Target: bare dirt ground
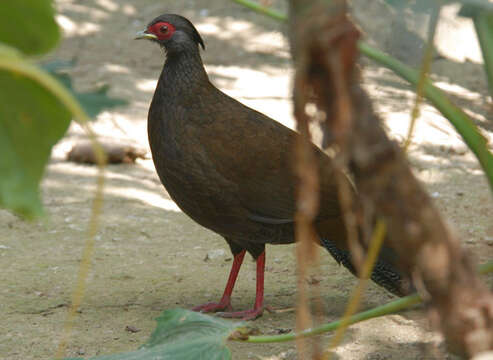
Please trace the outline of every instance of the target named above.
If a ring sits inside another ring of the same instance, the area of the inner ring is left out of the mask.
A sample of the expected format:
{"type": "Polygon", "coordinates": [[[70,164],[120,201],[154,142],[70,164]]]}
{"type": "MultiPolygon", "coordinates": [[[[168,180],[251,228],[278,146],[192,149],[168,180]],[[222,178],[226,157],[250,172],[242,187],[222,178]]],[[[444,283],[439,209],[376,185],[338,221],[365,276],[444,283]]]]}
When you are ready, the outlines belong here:
{"type": "MultiPolygon", "coordinates": [[[[133,41],[133,35],[155,16],[164,12],[175,12],[190,17],[206,40],[207,50],[202,54],[213,83],[239,100],[291,126],[290,96],[291,63],[283,26],[224,0],[195,1],[111,0],[56,0],[60,20],[66,34],[54,57],[77,60],[71,72],[78,89],[90,89],[102,84],[110,85],[112,95],[127,99],[130,105],[102,113],[93,127],[103,139],[125,142],[147,148],[146,121],[147,111],[164,56],[154,44],[133,41]]],[[[168,197],[155,173],[152,160],[138,160],[137,165],[111,165],[107,168],[104,209],[85,296],[68,348],[68,356],[91,356],[135,349],[146,340],[155,325],[154,319],[164,310],[176,307],[188,308],[220,297],[231,263],[231,256],[225,242],[218,236],[200,227],[183,214],[168,197]],[[221,249],[216,254],[206,261],[208,252],[221,249]],[[135,327],[139,332],[126,331],[127,326],[135,327]]],[[[75,141],[84,136],[76,124],[56,147],[42,185],[42,190],[47,217],[34,223],[27,223],[5,211],[0,211],[0,323],[0,359],[52,359],[59,341],[79,268],[95,185],[96,168],[65,162],[65,155],[75,141]]],[[[410,162],[452,228],[480,263],[493,257],[492,197],[480,167],[451,127],[432,107],[424,105],[410,153],[410,162]]],[[[335,352],[340,359],[445,359],[453,357],[445,352],[440,335],[432,331],[422,311],[414,310],[402,314],[383,317],[352,326],[335,352]]],[[[441,28],[441,57],[434,62],[435,79],[485,129],[485,135],[491,139],[491,115],[487,101],[487,87],[470,30],[447,34],[462,29],[455,23],[446,21],[441,28]]],[[[393,137],[401,140],[406,134],[413,97],[409,87],[389,72],[369,63],[364,71],[365,83],[393,137]]],[[[275,308],[288,309],[296,305],[296,266],[293,246],[272,246],[268,248],[265,302],[275,308]]],[[[325,306],[324,323],[340,317],[356,280],[323,252],[319,273],[316,277],[325,306]]],[[[234,359],[293,359],[297,357],[294,343],[254,345],[234,343],[231,347],[234,359]]],[[[253,304],[255,289],[255,265],[248,260],[241,272],[233,300],[235,309],[245,309],[253,304]]],[[[383,35],[374,41],[387,50],[397,49],[397,55],[419,64],[419,56],[408,56],[398,49],[413,50],[397,40],[393,28],[377,23],[391,18],[383,16],[367,16],[367,22],[383,35]]],[[[253,324],[265,333],[270,334],[295,327],[294,311],[266,314],[253,324]]],[[[389,302],[394,297],[371,284],[364,301],[364,309],[389,302]]],[[[327,344],[328,335],[321,338],[327,344]]]]}

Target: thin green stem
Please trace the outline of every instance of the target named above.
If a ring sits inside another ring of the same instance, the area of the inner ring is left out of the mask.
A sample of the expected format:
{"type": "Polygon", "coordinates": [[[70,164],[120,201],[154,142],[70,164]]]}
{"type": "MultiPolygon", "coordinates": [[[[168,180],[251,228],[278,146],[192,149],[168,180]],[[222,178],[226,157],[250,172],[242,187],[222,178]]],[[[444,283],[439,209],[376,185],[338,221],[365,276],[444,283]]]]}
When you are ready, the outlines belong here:
{"type": "Polygon", "coordinates": [[[484,65],[488,80],[490,94],[493,98],[493,12],[481,11],[479,9],[477,15],[473,19],[476,31],[484,60],[484,65]]]}
{"type": "Polygon", "coordinates": [[[54,78],[33,64],[21,58],[17,52],[8,47],[2,46],[0,51],[0,69],[12,72],[24,77],[32,79],[52,93],[72,114],[79,122],[89,137],[95,153],[98,166],[98,171],[97,184],[92,208],[91,217],[89,221],[87,235],[84,247],[76,285],[72,295],[72,302],[65,321],[63,334],[56,353],[55,358],[60,359],[64,357],[65,349],[71,334],[76,315],[83,298],[88,275],[90,269],[96,234],[99,226],[99,218],[102,211],[104,182],[104,172],[106,161],[104,153],[99,143],[95,134],[89,126],[90,119],[75,98],[71,95],[69,91],[54,78]]]}
{"type": "Polygon", "coordinates": [[[403,147],[405,151],[407,151],[411,142],[417,119],[420,114],[420,108],[422,103],[425,81],[430,70],[432,59],[434,52],[434,41],[436,30],[440,16],[441,7],[437,2],[431,15],[428,33],[427,45],[424,53],[420,70],[418,82],[416,86],[416,93],[415,102],[411,114],[411,119],[406,139],[403,147]]]}
{"type": "Polygon", "coordinates": [[[258,13],[265,15],[274,19],[278,21],[283,22],[287,20],[287,19],[286,15],[279,12],[268,7],[263,6],[260,4],[254,1],[248,0],[231,0],[258,13]]]}
{"type": "MultiPolygon", "coordinates": [[[[424,86],[424,95],[452,124],[460,135],[468,147],[474,152],[487,176],[490,186],[493,192],[493,156],[488,148],[486,139],[481,134],[470,118],[459,108],[451,102],[443,92],[432,84],[430,80],[426,78],[424,86]]],[[[407,81],[414,85],[418,83],[419,77],[419,73],[410,67],[370,46],[363,42],[359,42],[359,48],[362,53],[371,59],[388,68],[407,81]]]]}
{"type": "MultiPolygon", "coordinates": [[[[414,295],[408,296],[379,307],[362,312],[352,316],[347,320],[349,325],[366,320],[377,317],[397,312],[419,303],[422,299],[416,294],[414,295]]],[[[299,333],[293,333],[280,335],[266,336],[249,336],[246,342],[257,343],[267,343],[292,341],[299,337],[309,337],[336,330],[340,325],[341,327],[342,320],[338,320],[315,328],[305,330],[299,333]]]]}
{"type": "MultiPolygon", "coordinates": [[[[421,302],[423,300],[416,294],[398,299],[389,303],[357,314],[350,317],[348,323],[352,324],[374,318],[394,313],[408,308],[421,302]]],[[[339,320],[314,328],[305,330],[299,333],[293,333],[280,335],[266,336],[250,336],[245,340],[235,340],[253,343],[267,343],[291,341],[301,337],[309,337],[332,331],[341,326],[341,320],[339,320]]],[[[481,274],[485,274],[493,272],[493,260],[478,267],[481,274]]]]}
{"type": "Polygon", "coordinates": [[[91,266],[91,261],[95,243],[95,239],[99,228],[99,221],[103,206],[104,191],[105,173],[106,157],[101,146],[97,140],[97,137],[87,122],[81,124],[88,135],[95,153],[98,167],[98,175],[96,181],[96,188],[85,242],[77,279],[77,282],[72,294],[72,302],[67,315],[64,325],[64,329],[61,340],[58,346],[55,359],[62,359],[65,355],[65,350],[71,335],[77,314],[77,312],[82,302],[85,292],[87,279],[91,266]]]}

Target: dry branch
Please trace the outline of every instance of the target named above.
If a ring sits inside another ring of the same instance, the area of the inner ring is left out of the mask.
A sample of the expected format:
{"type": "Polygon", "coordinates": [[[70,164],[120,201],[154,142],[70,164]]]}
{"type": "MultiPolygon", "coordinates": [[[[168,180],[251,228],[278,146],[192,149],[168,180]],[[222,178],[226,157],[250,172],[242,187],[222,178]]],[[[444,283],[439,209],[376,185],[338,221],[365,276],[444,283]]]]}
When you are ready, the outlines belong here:
{"type": "MultiPolygon", "coordinates": [[[[381,217],[387,222],[389,244],[397,251],[402,267],[410,272],[422,295],[429,299],[431,319],[442,330],[451,351],[470,356],[493,349],[493,296],[480,281],[468,256],[461,250],[459,240],[449,230],[427,194],[412,173],[402,151],[396,143],[390,140],[384,131],[367,95],[360,86],[360,75],[356,66],[359,32],[348,18],[345,0],[290,0],[290,10],[291,50],[296,64],[295,99],[302,97],[313,99],[319,113],[325,114],[322,126],[324,133],[324,145],[338,153],[335,166],[346,165],[353,175],[357,189],[368,218],[381,217]]],[[[300,116],[300,106],[295,115],[300,116]]]]}

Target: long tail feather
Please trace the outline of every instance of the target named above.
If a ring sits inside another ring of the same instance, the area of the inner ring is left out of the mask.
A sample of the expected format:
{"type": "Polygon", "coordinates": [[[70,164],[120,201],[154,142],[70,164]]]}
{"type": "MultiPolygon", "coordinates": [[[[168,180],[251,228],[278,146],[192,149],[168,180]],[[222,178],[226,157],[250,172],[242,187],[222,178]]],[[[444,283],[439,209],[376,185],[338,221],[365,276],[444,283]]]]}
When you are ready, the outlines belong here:
{"type": "MultiPolygon", "coordinates": [[[[376,263],[372,273],[371,278],[375,283],[392,293],[398,296],[404,296],[414,292],[414,288],[408,276],[405,276],[394,266],[380,256],[376,263]]],[[[352,274],[357,275],[356,269],[353,265],[349,251],[339,249],[334,243],[327,239],[321,238],[321,244],[332,256],[337,262],[347,268],[352,274]]]]}

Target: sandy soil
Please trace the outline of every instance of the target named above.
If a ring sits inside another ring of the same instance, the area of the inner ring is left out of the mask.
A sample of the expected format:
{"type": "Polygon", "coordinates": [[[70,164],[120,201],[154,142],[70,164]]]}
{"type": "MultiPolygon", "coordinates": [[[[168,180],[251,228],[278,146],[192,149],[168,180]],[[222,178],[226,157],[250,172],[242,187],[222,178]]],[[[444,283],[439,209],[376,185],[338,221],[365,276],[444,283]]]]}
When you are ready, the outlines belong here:
{"type": "MultiPolygon", "coordinates": [[[[102,138],[147,147],[146,126],[147,109],[164,59],[160,50],[148,42],[135,42],[132,35],[161,12],[176,12],[189,17],[197,26],[208,45],[203,57],[212,80],[221,88],[241,101],[289,125],[293,123],[289,99],[291,67],[286,39],[281,25],[224,0],[201,1],[57,0],[60,21],[66,33],[54,57],[77,60],[77,64],[71,72],[78,88],[89,89],[102,84],[110,84],[112,95],[128,99],[129,105],[101,114],[94,126],[102,138]]],[[[135,349],[146,340],[155,325],[154,318],[163,310],[178,307],[188,308],[220,297],[232,261],[225,242],[218,236],[200,227],[183,214],[168,197],[154,171],[152,160],[138,160],[137,165],[112,165],[108,167],[104,209],[84,301],[75,324],[67,355],[85,357],[135,349]],[[134,326],[139,332],[127,332],[126,326],[134,326]],[[206,261],[209,251],[217,255],[206,261]]],[[[64,158],[71,145],[84,135],[74,124],[65,138],[56,146],[42,186],[47,218],[33,223],[27,223],[5,211],[0,211],[0,285],[0,359],[15,360],[52,358],[59,342],[79,267],[94,189],[96,170],[92,167],[65,162],[64,158]]],[[[480,263],[493,257],[492,201],[488,186],[476,161],[447,122],[431,106],[423,107],[410,155],[410,162],[455,232],[480,263]]],[[[414,310],[398,315],[388,316],[352,326],[335,352],[340,359],[451,359],[444,349],[440,336],[433,331],[421,311],[414,310]]],[[[453,99],[467,110],[491,140],[491,125],[488,121],[487,88],[481,66],[470,48],[475,40],[447,45],[446,27],[440,52],[447,57],[434,61],[435,80],[452,93],[453,99]]],[[[389,72],[368,63],[365,73],[365,83],[393,137],[400,139],[405,136],[413,97],[409,87],[389,72]]],[[[294,308],[296,302],[294,246],[269,246],[268,251],[265,303],[280,309],[294,308]]],[[[338,266],[328,254],[323,253],[317,280],[324,304],[323,322],[341,317],[348,296],[356,281],[348,272],[338,266]]],[[[295,344],[262,345],[231,344],[234,359],[296,359],[295,344]]],[[[248,260],[241,272],[233,300],[234,308],[245,309],[253,304],[255,289],[255,265],[248,260]]],[[[254,323],[262,332],[270,334],[295,327],[294,311],[264,315],[254,323]]],[[[395,44],[395,35],[379,25],[377,16],[368,22],[383,36],[372,40],[406,58],[395,44]]],[[[363,305],[365,309],[388,302],[394,297],[371,284],[363,305]]],[[[458,26],[451,20],[443,25],[469,35],[470,24],[458,26]]],[[[327,344],[328,335],[321,338],[327,344]]]]}

